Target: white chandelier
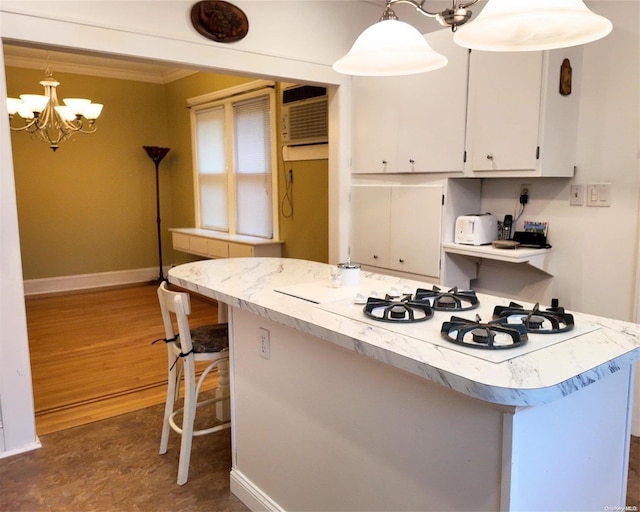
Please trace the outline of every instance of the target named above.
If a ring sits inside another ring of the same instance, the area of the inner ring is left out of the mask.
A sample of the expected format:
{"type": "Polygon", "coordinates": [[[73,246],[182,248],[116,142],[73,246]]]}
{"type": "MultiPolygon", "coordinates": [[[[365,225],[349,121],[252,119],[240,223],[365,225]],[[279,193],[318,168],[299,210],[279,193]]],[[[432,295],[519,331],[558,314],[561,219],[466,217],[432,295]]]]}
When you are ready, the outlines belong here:
{"type": "Polygon", "coordinates": [[[479,1],[474,0],[458,3],[453,0],[451,8],[440,12],[430,12],[424,8],[425,0],[387,0],[385,11],[378,22],[365,30],[358,38],[349,52],[333,64],[333,70],[343,74],[374,76],[405,75],[434,70],[444,66],[447,62],[445,57],[437,53],[429,46],[421,33],[411,25],[399,21],[390,6],[401,3],[410,4],[423,15],[435,18],[443,26],[450,27],[454,34],[454,42],[463,47],[477,50],[506,52],[546,50],[584,44],[604,37],[612,31],[612,25],[609,20],[590,11],[581,0],[489,0],[479,15],[469,23],[472,13],[468,8],[479,1]]]}
{"type": "Polygon", "coordinates": [[[25,131],[33,136],[37,140],[47,143],[54,152],[58,149],[59,145],[76,133],[90,134],[96,132],[95,120],[100,116],[103,106],[88,99],[78,98],[63,98],[64,105],[60,105],[57,98],[56,89],[60,83],[52,75],[48,66],[45,79],[39,82],[45,89],[45,95],[23,94],[19,98],[7,98],[7,106],[11,129],[17,131],[25,131]],[[14,126],[15,117],[22,118],[22,125],[14,126]]]}

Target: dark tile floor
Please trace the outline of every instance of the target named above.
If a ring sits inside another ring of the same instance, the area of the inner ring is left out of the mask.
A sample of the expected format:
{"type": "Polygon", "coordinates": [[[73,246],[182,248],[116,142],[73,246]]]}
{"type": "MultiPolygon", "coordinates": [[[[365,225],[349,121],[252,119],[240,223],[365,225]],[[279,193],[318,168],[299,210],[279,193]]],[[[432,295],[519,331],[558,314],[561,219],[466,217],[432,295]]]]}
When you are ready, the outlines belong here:
{"type": "Polygon", "coordinates": [[[41,436],[42,448],[34,451],[0,460],[0,511],[110,512],[219,511],[245,511],[249,510],[229,491],[229,474],[231,466],[230,430],[194,438],[188,483],[183,486],[176,485],[179,448],[179,435],[171,433],[168,454],[158,455],[162,412],[164,406],[160,405],[82,426],[41,436]]]}
{"type": "Polygon", "coordinates": [[[627,506],[627,512],[640,512],[640,437],[631,436],[630,457],[626,504],[627,506]]]}
{"type": "MultiPolygon", "coordinates": [[[[149,408],[90,424],[42,436],[42,449],[0,460],[0,512],[38,512],[43,511],[66,512],[104,512],[235,511],[249,510],[229,491],[229,473],[231,465],[230,430],[194,438],[189,480],[185,486],[175,484],[179,447],[179,436],[171,435],[168,454],[161,456],[157,454],[162,405],[149,408]]],[[[627,504],[627,511],[640,511],[640,438],[632,437],[627,504]]]]}

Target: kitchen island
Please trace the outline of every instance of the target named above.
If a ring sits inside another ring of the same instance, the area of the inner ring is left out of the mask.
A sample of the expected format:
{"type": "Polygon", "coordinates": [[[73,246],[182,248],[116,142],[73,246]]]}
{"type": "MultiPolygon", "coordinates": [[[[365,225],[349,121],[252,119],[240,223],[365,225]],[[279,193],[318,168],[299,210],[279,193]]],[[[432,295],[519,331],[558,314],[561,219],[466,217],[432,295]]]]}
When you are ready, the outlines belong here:
{"type": "MultiPolygon", "coordinates": [[[[360,286],[332,288],[329,279],[333,267],[320,263],[278,258],[239,258],[188,263],[169,270],[169,282],[229,305],[232,394],[233,465],[231,475],[232,491],[254,510],[598,510],[624,506],[628,462],[630,410],[634,362],[640,357],[640,325],[574,313],[577,335],[529,352],[515,352],[501,360],[484,359],[471,349],[449,346],[436,333],[426,342],[399,326],[366,322],[342,313],[337,306],[352,307],[356,293],[431,286],[427,283],[362,272],[360,286]]],[[[509,300],[480,294],[478,314],[485,315],[495,305],[506,305],[509,300]]],[[[439,326],[449,316],[439,311],[425,325],[439,326]]]]}

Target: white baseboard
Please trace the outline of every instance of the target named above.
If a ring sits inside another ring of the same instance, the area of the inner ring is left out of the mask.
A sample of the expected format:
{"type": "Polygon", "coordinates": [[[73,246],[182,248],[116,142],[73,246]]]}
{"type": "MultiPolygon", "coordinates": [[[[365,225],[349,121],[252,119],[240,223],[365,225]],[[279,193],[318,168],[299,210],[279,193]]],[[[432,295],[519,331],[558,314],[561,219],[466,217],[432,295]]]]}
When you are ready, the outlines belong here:
{"type": "Polygon", "coordinates": [[[28,280],[24,280],[24,292],[25,296],[98,288],[140,283],[151,281],[159,277],[159,272],[157,267],[153,268],[134,269],[130,270],[87,274],[28,280]]]}
{"type": "Polygon", "coordinates": [[[1,459],[24,453],[38,449],[42,447],[40,440],[36,436],[36,441],[27,444],[19,448],[11,450],[5,451],[0,451],[0,459],[1,459]]]}
{"type": "Polygon", "coordinates": [[[230,475],[230,491],[247,506],[251,511],[285,512],[284,510],[267,495],[240,472],[233,468],[230,475]]]}

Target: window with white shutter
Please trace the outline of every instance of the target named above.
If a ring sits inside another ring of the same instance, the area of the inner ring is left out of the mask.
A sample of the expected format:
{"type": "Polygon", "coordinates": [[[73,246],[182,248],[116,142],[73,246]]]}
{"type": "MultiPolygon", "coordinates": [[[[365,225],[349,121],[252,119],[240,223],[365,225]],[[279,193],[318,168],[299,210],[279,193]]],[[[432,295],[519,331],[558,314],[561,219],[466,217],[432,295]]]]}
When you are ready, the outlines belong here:
{"type": "Polygon", "coordinates": [[[273,87],[263,87],[258,90],[237,94],[200,104],[192,104],[192,131],[194,142],[194,160],[196,199],[196,221],[200,228],[265,238],[277,238],[277,219],[274,195],[276,174],[275,143],[275,96],[273,87]]]}

